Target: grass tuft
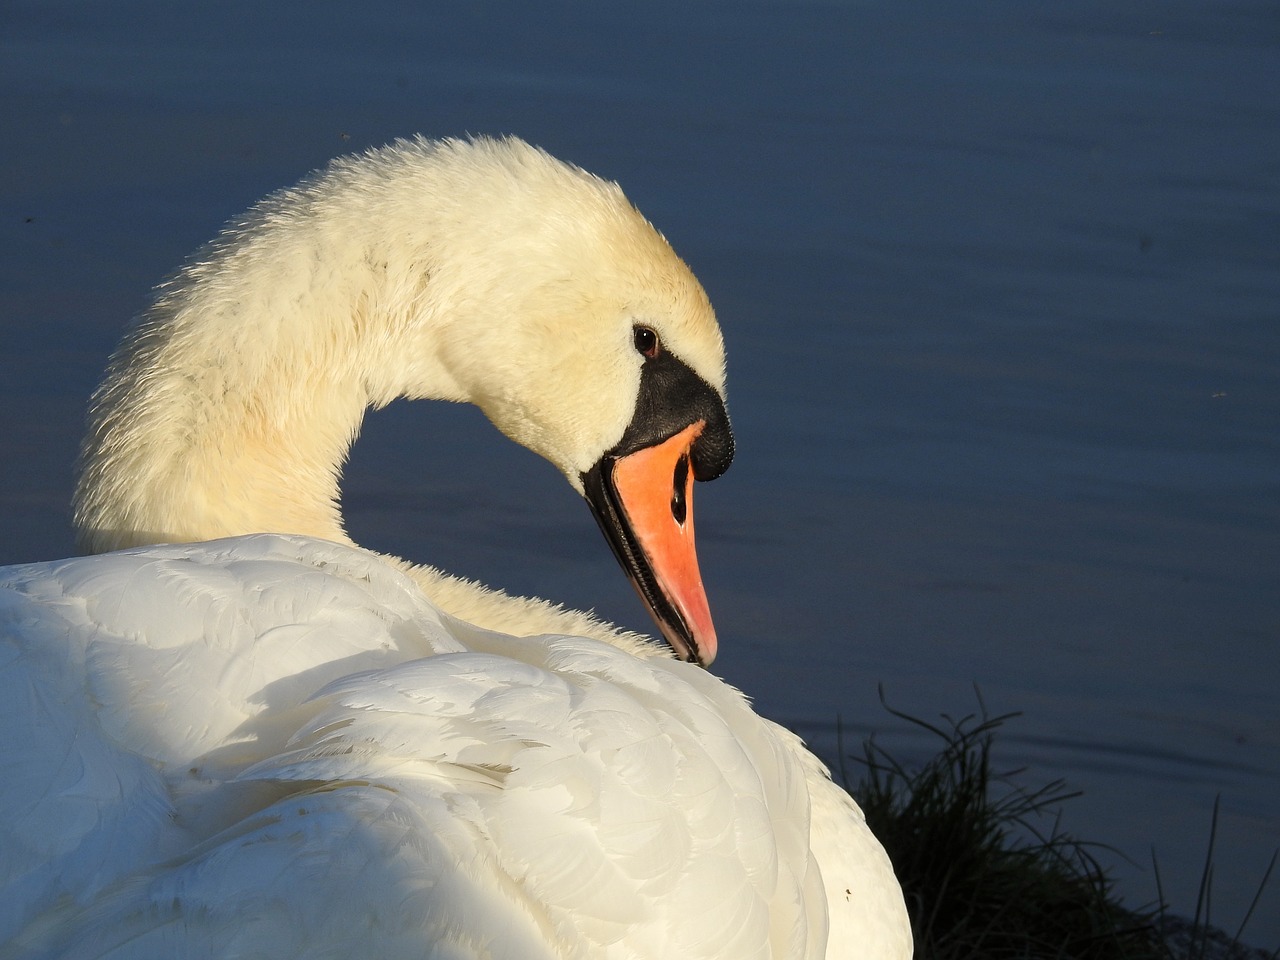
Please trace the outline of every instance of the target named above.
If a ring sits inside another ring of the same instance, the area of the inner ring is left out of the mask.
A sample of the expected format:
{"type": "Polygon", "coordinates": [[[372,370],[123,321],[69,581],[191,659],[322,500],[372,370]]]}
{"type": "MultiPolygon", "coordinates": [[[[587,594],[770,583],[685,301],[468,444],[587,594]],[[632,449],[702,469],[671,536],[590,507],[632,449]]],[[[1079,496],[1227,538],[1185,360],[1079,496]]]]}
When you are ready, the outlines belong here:
{"type": "Polygon", "coordinates": [[[1107,873],[1092,852],[1100,846],[1082,843],[1061,830],[1059,806],[1076,795],[1060,779],[1038,789],[1026,789],[1012,780],[1023,771],[995,772],[991,755],[996,731],[1018,714],[990,715],[978,694],[979,712],[936,725],[885,706],[890,714],[939,738],[941,751],[918,769],[909,770],[871,739],[864,743],[865,773],[854,791],[872,828],[893,861],[911,916],[918,960],[1067,960],[1262,960],[1278,956],[1242,946],[1238,937],[1228,937],[1209,925],[1208,907],[1212,882],[1212,838],[1196,917],[1187,923],[1168,916],[1162,907],[1135,911],[1123,906],[1107,873]]]}

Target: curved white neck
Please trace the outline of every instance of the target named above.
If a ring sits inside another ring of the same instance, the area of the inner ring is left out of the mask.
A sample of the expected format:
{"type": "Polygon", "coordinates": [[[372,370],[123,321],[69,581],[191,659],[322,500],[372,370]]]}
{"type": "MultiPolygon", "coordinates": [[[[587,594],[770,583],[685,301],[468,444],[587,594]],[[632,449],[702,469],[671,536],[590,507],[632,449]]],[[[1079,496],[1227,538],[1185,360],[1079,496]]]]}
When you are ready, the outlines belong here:
{"type": "Polygon", "coordinates": [[[372,272],[346,269],[327,284],[305,275],[307,263],[334,261],[334,251],[320,249],[318,238],[303,236],[285,237],[288,256],[256,257],[253,248],[269,230],[188,270],[166,292],[121,349],[97,398],[83,454],[76,518],[84,548],[95,552],[146,543],[198,540],[263,531],[299,533],[346,541],[338,505],[338,474],[370,402],[386,401],[372,395],[364,374],[370,345],[360,341],[366,331],[387,326],[360,321],[382,298],[372,272]]]}
{"type": "Polygon", "coordinates": [[[82,547],[95,552],[153,542],[202,540],[254,532],[288,532],[346,541],[337,499],[339,474],[366,410],[401,396],[468,400],[440,358],[448,343],[447,328],[476,313],[459,308],[457,271],[441,253],[459,248],[456,206],[471,201],[465,184],[444,186],[423,182],[422,166],[392,156],[386,165],[339,164],[314,179],[266,200],[204,250],[160,290],[158,299],[120,347],[93,404],[74,510],[82,547]]]}

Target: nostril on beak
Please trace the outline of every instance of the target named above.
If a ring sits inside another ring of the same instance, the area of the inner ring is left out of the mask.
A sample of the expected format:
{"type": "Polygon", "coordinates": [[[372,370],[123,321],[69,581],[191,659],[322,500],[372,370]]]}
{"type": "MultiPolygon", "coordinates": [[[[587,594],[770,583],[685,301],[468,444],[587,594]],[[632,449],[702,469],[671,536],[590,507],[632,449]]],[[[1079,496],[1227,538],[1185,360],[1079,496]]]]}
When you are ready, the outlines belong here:
{"type": "Polygon", "coordinates": [[[688,478],[690,466],[688,455],[680,457],[676,464],[673,480],[673,493],[671,503],[672,514],[678,525],[683,526],[687,515],[687,496],[688,478]]]}

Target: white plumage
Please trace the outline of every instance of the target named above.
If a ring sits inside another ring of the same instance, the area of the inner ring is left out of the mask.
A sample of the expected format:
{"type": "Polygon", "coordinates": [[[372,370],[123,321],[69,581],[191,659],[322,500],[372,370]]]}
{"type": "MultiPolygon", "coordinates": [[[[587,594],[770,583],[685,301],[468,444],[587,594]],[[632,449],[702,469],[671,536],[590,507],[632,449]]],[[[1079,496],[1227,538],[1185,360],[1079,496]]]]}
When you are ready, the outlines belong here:
{"type": "Polygon", "coordinates": [[[754,714],[741,695],[702,669],[592,618],[366,553],[345,541],[336,507],[337,470],[365,406],[403,394],[473,400],[505,431],[554,461],[573,483],[625,434],[641,378],[630,330],[640,320],[721,395],[719,330],[693,277],[615,189],[516,141],[432,144],[417,141],[348,162],[265,205],[178,278],[121,350],[98,400],[78,502],[78,520],[91,547],[278,531],[0,569],[0,957],[879,958],[908,958],[911,938],[893,869],[852,802],[793,735],[754,714]],[[502,375],[529,362],[572,382],[518,375],[515,390],[502,375]],[[504,272],[492,249],[514,245],[533,257],[504,272]],[[459,355],[469,323],[508,323],[505,336],[479,332],[459,355]],[[605,369],[599,379],[563,362],[563,350],[605,369]]]}

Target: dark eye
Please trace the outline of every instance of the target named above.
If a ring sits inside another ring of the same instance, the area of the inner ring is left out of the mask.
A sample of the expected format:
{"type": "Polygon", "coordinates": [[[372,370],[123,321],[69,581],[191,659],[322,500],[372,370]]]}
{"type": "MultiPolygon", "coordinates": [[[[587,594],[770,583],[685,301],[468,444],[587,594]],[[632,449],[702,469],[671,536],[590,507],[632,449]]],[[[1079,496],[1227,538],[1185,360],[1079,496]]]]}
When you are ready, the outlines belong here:
{"type": "Polygon", "coordinates": [[[634,343],[636,350],[646,357],[651,359],[657,356],[660,351],[658,336],[652,329],[642,326],[636,326],[633,330],[634,343]]]}

